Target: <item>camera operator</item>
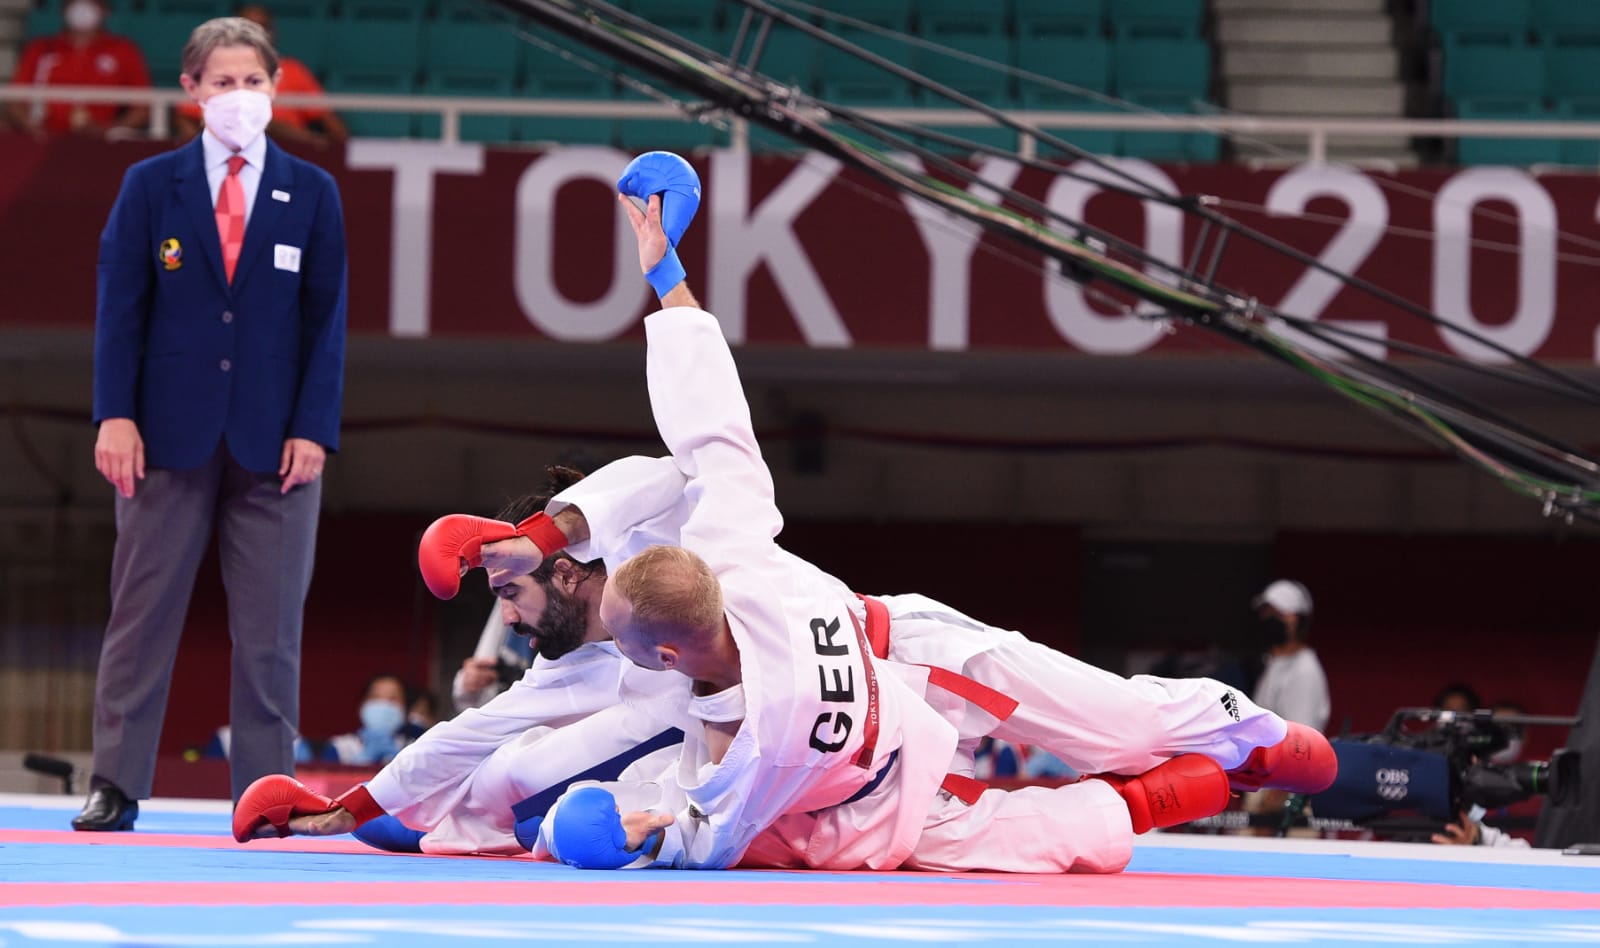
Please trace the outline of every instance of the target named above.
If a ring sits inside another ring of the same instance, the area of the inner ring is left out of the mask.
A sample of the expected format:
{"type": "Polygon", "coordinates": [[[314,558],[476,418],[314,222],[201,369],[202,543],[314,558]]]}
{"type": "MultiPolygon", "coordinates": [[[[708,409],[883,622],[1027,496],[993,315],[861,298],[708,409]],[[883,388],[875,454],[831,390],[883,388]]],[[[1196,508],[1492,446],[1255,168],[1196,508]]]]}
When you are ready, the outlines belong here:
{"type": "MultiPolygon", "coordinates": [[[[1436,844],[1471,845],[1516,848],[1530,848],[1528,841],[1483,823],[1483,817],[1489,812],[1480,806],[1474,805],[1460,812],[1457,822],[1447,823],[1443,832],[1432,834],[1431,839],[1436,844]]],[[[1441,691],[1435,701],[1435,707],[1444,710],[1460,711],[1469,713],[1481,704],[1472,688],[1460,683],[1450,685],[1441,691]]],[[[1520,756],[1522,745],[1521,728],[1509,728],[1510,736],[1507,746],[1491,755],[1489,762],[1498,765],[1514,763],[1520,756]]],[[[1499,702],[1492,708],[1496,713],[1521,714],[1525,711],[1517,704],[1510,702],[1499,702]]]]}

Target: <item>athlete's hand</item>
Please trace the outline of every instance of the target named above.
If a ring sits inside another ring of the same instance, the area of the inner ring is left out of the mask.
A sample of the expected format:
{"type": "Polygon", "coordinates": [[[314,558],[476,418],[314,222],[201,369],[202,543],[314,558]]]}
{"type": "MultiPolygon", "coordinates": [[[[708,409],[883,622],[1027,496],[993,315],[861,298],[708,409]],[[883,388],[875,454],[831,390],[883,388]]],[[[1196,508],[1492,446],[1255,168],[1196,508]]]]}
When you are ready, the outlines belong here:
{"type": "Polygon", "coordinates": [[[661,194],[654,194],[649,196],[645,212],[641,211],[630,197],[619,192],[618,201],[627,216],[635,234],[638,246],[641,271],[647,274],[658,265],[671,247],[661,221],[661,194]]]}
{"type": "Polygon", "coordinates": [[[637,852],[645,842],[652,835],[675,822],[675,816],[670,813],[657,814],[643,811],[637,811],[622,815],[621,821],[627,837],[626,849],[631,852],[637,852]]]}
{"type": "Polygon", "coordinates": [[[543,563],[544,555],[537,544],[527,536],[518,535],[507,539],[484,543],[480,550],[481,563],[488,571],[503,571],[514,576],[524,576],[534,571],[543,563]]]}

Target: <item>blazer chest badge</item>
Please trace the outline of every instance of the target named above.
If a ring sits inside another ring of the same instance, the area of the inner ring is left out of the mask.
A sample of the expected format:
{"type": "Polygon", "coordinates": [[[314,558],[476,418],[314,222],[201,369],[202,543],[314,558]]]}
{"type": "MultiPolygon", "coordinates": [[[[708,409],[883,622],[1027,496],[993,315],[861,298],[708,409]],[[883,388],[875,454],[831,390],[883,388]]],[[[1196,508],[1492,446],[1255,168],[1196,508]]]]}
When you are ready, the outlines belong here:
{"type": "Polygon", "coordinates": [[[174,271],[181,267],[183,254],[180,242],[175,238],[169,238],[160,243],[159,258],[165,270],[174,271]]]}

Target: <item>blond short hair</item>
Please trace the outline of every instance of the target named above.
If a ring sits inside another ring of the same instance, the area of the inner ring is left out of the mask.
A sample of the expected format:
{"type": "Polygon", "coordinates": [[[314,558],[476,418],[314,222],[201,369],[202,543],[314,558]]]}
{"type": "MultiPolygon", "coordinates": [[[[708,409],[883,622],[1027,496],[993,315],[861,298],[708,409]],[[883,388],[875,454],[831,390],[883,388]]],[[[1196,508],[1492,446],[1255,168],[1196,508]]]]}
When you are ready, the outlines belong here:
{"type": "Polygon", "coordinates": [[[720,584],[705,561],[690,551],[679,547],[656,545],[647,548],[624,563],[613,575],[614,589],[630,603],[632,624],[656,643],[681,637],[693,640],[715,633],[722,626],[724,605],[720,584]]]}
{"type": "Polygon", "coordinates": [[[217,48],[227,46],[247,46],[256,50],[269,76],[275,75],[279,68],[279,59],[270,37],[265,29],[253,21],[237,16],[210,19],[196,27],[184,47],[181,59],[182,73],[198,81],[211,54],[217,48]]]}

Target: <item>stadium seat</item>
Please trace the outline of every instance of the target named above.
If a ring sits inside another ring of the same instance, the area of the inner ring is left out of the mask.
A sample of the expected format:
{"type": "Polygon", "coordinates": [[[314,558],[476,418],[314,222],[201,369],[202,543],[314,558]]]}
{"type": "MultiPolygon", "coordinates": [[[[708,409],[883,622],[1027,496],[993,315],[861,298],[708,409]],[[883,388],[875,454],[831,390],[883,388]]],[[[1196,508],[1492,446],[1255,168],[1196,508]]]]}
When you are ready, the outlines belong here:
{"type": "MultiPolygon", "coordinates": [[[[770,31],[763,47],[757,67],[759,72],[777,81],[795,86],[806,92],[814,91],[819,42],[811,37],[790,29],[776,28],[770,31]]],[[[753,48],[754,36],[746,38],[740,61],[748,62],[753,48]]]]}
{"type": "Polygon", "coordinates": [[[421,23],[425,18],[431,4],[417,0],[339,0],[339,17],[346,20],[369,22],[421,23]]]}
{"type": "MultiPolygon", "coordinates": [[[[1563,141],[1556,139],[1479,138],[1463,137],[1457,143],[1457,160],[1460,165],[1507,165],[1522,166],[1540,163],[1558,163],[1562,161],[1563,141]]],[[[1459,99],[1456,103],[1456,115],[1463,119],[1506,119],[1537,120],[1550,118],[1537,98],[1508,95],[1486,95],[1459,99]]]]}
{"type": "MultiPolygon", "coordinates": [[[[1600,165],[1600,139],[1569,139],[1561,141],[1561,160],[1563,164],[1595,168],[1600,165]]],[[[1562,100],[1556,103],[1555,112],[1558,117],[1569,120],[1589,122],[1600,121],[1600,96],[1587,98],[1562,100]]]]}
{"type": "Polygon", "coordinates": [[[23,37],[24,41],[57,33],[62,29],[62,15],[59,7],[47,6],[42,6],[29,11],[24,22],[23,37]]]}
{"type": "Polygon", "coordinates": [[[718,9],[713,0],[630,0],[628,8],[633,14],[659,27],[679,33],[690,31],[704,35],[712,33],[719,27],[718,9]]]}
{"type": "MultiPolygon", "coordinates": [[[[979,37],[963,37],[958,49],[959,53],[977,58],[973,61],[938,49],[917,48],[913,55],[914,68],[929,79],[990,104],[1013,101],[1012,77],[1007,70],[1014,64],[1014,52],[1010,39],[1003,36],[979,37]]],[[[932,107],[942,106],[947,101],[931,93],[923,92],[924,103],[932,107]]]]}
{"type": "MultiPolygon", "coordinates": [[[[627,151],[642,151],[660,149],[672,151],[689,151],[702,148],[727,146],[729,137],[726,131],[687,115],[680,117],[633,119],[620,119],[616,124],[617,145],[627,151]]],[[[654,101],[650,96],[624,86],[621,101],[654,101]]],[[[681,94],[673,93],[673,97],[682,100],[681,94]]]]}
{"type": "Polygon", "coordinates": [[[1106,6],[1106,0],[1014,0],[1013,19],[1015,35],[1020,38],[1039,36],[1063,36],[1095,37],[1103,35],[1106,6]]]}
{"type": "Polygon", "coordinates": [[[176,86],[181,68],[182,51],[191,33],[200,21],[190,14],[147,13],[143,14],[116,13],[108,21],[108,27],[138,44],[156,86],[176,86]]]}
{"type": "MultiPolygon", "coordinates": [[[[1034,111],[1067,112],[1121,112],[1114,106],[1063,91],[1046,88],[1024,86],[1019,103],[1023,109],[1034,111]]],[[[1052,125],[1047,121],[1034,122],[1040,130],[1092,154],[1109,155],[1117,153],[1119,135],[1115,130],[1068,128],[1052,125]]],[[[1074,159],[1079,156],[1039,140],[1036,153],[1042,158],[1074,159]]]]}
{"type": "MultiPolygon", "coordinates": [[[[1119,152],[1124,155],[1162,161],[1215,162],[1220,154],[1220,140],[1215,134],[1195,131],[1123,131],[1119,137],[1119,152]]],[[[1181,94],[1146,93],[1123,96],[1136,104],[1165,114],[1195,114],[1201,104],[1181,94]]]]}
{"type": "MultiPolygon", "coordinates": [[[[829,44],[819,46],[816,69],[819,79],[845,80],[893,78],[889,72],[860,58],[851,52],[839,49],[829,44]]],[[[913,47],[902,40],[861,31],[838,32],[840,38],[894,63],[903,64],[911,60],[913,47]]],[[[907,80],[895,79],[893,81],[903,83],[907,80]]]]}
{"type": "Polygon", "coordinates": [[[1433,0],[1430,20],[1432,27],[1443,43],[1459,45],[1518,45],[1526,42],[1532,23],[1532,0],[1433,0]]]}
{"type": "Polygon", "coordinates": [[[1202,0],[1115,0],[1107,5],[1107,14],[1113,35],[1119,39],[1198,39],[1202,34],[1204,6],[1202,0]]]}
{"type": "MultiPolygon", "coordinates": [[[[484,71],[448,70],[428,74],[419,91],[429,94],[452,97],[495,98],[510,98],[517,94],[508,73],[499,73],[484,71]]],[[[516,117],[508,115],[460,115],[459,135],[463,141],[510,142],[516,139],[518,126],[516,117]]],[[[442,116],[432,113],[417,115],[414,126],[417,136],[425,138],[440,138],[442,131],[442,116]]]]}
{"type": "MultiPolygon", "coordinates": [[[[414,73],[407,71],[377,68],[369,69],[335,67],[327,76],[326,89],[331,93],[349,93],[383,95],[412,95],[417,91],[414,73]]],[[[382,138],[407,138],[413,135],[417,116],[412,113],[340,110],[340,114],[352,136],[382,138]]]]}
{"type": "MultiPolygon", "coordinates": [[[[1099,37],[1079,37],[1052,34],[1018,38],[1017,65],[1019,69],[1078,87],[1104,92],[1111,88],[1111,45],[1099,37]]],[[[1017,83],[1024,88],[1035,81],[1020,76],[1017,83]]]]}
{"type": "MultiPolygon", "coordinates": [[[[528,98],[610,101],[614,99],[614,88],[610,77],[572,69],[559,70],[552,68],[553,57],[546,56],[544,60],[529,60],[529,71],[524,87],[524,93],[528,98]]],[[[616,134],[616,123],[614,119],[589,116],[529,116],[516,119],[517,140],[528,142],[563,144],[613,144],[616,134]]]]}
{"type": "Polygon", "coordinates": [[[1596,68],[1600,63],[1600,55],[1594,48],[1578,46],[1554,46],[1544,49],[1545,81],[1544,92],[1553,99],[1586,98],[1600,98],[1600,72],[1596,68]]]}
{"type": "Polygon", "coordinates": [[[274,28],[277,35],[277,47],[280,54],[291,56],[302,61],[314,74],[321,75],[326,71],[327,61],[326,53],[328,30],[328,22],[325,17],[306,17],[274,15],[274,28]]]}
{"type": "Polygon", "coordinates": [[[213,17],[229,15],[233,8],[232,0],[145,0],[143,8],[146,13],[169,15],[180,14],[191,18],[196,23],[213,17]]]}
{"type": "Polygon", "coordinates": [[[503,75],[508,87],[516,83],[524,44],[509,28],[489,23],[463,20],[451,20],[430,24],[422,50],[422,70],[428,76],[438,73],[491,73],[503,75]]]}
{"type": "Polygon", "coordinates": [[[273,0],[269,6],[276,26],[286,19],[313,20],[324,19],[332,15],[335,0],[273,0]]]}
{"type": "Polygon", "coordinates": [[[1490,46],[1451,44],[1443,49],[1443,91],[1446,97],[1454,101],[1466,97],[1496,96],[1537,98],[1544,94],[1545,72],[1544,52],[1535,46],[1490,46]]]}
{"type": "Polygon", "coordinates": [[[1600,46],[1600,4],[1585,0],[1533,0],[1530,27],[1540,43],[1553,46],[1579,45],[1584,46],[1600,46]]]}
{"type": "Polygon", "coordinates": [[[344,17],[337,17],[326,21],[327,37],[325,50],[329,71],[380,70],[414,77],[419,71],[422,42],[422,21],[384,20],[354,20],[344,17]]]}
{"type": "MultiPolygon", "coordinates": [[[[828,11],[900,33],[911,32],[912,0],[819,0],[814,5],[828,11]]],[[[820,16],[818,21],[833,33],[851,27],[842,21],[820,16]]]]}
{"type": "Polygon", "coordinates": [[[961,37],[978,36],[1004,36],[1007,32],[1007,24],[999,5],[975,3],[970,0],[918,0],[916,8],[917,30],[920,35],[939,41],[958,41],[961,37]]]}
{"type": "Polygon", "coordinates": [[[1201,40],[1122,38],[1113,43],[1113,88],[1120,97],[1133,98],[1140,94],[1159,93],[1163,94],[1182,93],[1197,99],[1204,99],[1210,86],[1211,50],[1208,42],[1201,40]]]}

